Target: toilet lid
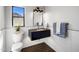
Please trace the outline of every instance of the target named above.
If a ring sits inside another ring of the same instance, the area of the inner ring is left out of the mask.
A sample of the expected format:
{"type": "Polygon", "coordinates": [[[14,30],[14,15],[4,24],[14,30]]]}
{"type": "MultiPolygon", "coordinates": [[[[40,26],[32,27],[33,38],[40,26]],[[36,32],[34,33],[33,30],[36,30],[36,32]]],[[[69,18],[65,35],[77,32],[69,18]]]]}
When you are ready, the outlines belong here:
{"type": "Polygon", "coordinates": [[[16,43],[12,45],[12,50],[19,49],[23,47],[23,43],[19,42],[20,43],[16,43]]]}

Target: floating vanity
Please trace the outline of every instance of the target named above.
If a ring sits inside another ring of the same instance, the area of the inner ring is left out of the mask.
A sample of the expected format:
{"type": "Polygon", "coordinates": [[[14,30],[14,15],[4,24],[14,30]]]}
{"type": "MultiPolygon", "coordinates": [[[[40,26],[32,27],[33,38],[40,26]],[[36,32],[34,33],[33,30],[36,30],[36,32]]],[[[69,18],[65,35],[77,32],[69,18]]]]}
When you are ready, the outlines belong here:
{"type": "Polygon", "coordinates": [[[47,28],[44,28],[44,24],[43,20],[44,22],[43,17],[44,9],[39,7],[37,7],[33,9],[33,26],[37,27],[35,26],[39,27],[35,29],[31,29],[27,32],[29,32],[29,36],[31,39],[32,40],[36,40],[48,37],[50,37],[50,28],[49,30],[47,25],[47,28]],[[43,27],[42,28],[42,26],[43,26],[43,27]]]}
{"type": "Polygon", "coordinates": [[[36,40],[48,37],[50,37],[50,29],[46,29],[42,28],[44,29],[40,28],[42,29],[30,29],[29,31],[29,35],[31,39],[32,40],[36,40]]]}

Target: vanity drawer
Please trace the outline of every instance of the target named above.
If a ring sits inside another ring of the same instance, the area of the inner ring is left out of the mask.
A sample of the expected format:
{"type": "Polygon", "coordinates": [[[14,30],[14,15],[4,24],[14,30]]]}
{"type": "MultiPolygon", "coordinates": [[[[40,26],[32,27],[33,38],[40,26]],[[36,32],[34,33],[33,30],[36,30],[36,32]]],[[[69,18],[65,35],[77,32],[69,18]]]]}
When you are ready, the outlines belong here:
{"type": "Polygon", "coordinates": [[[50,30],[41,30],[43,31],[39,31],[29,32],[30,34],[31,40],[35,40],[44,38],[49,37],[50,37],[50,30]]]}

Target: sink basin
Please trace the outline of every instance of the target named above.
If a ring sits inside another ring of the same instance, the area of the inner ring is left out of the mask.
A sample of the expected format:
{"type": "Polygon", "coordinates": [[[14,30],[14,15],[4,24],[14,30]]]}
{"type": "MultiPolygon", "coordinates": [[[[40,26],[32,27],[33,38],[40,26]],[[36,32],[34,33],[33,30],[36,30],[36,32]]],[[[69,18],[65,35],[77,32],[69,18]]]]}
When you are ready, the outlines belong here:
{"type": "Polygon", "coordinates": [[[40,31],[45,30],[47,29],[41,28],[36,30],[36,31],[40,31]]]}
{"type": "Polygon", "coordinates": [[[30,29],[31,32],[41,31],[48,30],[44,28],[40,28],[38,29],[30,29]]]}

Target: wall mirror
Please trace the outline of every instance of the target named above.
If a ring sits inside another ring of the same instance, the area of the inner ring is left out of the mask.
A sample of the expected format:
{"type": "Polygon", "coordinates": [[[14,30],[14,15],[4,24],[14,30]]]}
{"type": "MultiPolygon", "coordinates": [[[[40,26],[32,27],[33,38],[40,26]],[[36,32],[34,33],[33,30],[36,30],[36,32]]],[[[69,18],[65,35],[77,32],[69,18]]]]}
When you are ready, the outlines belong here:
{"type": "Polygon", "coordinates": [[[43,10],[39,7],[35,7],[37,8],[33,9],[33,26],[43,26],[43,10]]]}
{"type": "Polygon", "coordinates": [[[25,26],[25,15],[24,14],[25,12],[23,7],[20,7],[12,6],[12,26],[25,26]]]}

